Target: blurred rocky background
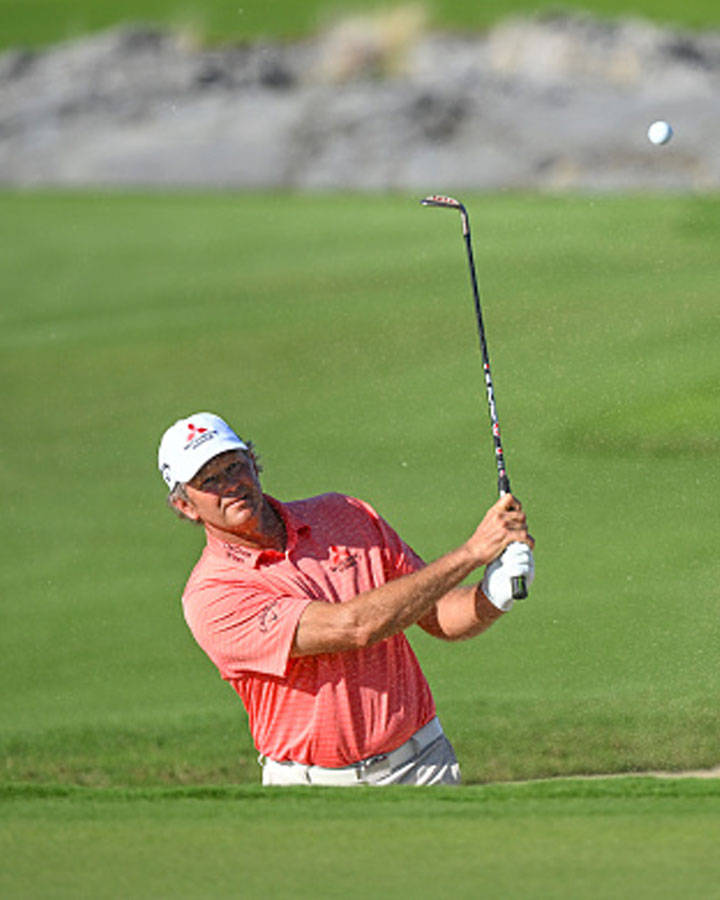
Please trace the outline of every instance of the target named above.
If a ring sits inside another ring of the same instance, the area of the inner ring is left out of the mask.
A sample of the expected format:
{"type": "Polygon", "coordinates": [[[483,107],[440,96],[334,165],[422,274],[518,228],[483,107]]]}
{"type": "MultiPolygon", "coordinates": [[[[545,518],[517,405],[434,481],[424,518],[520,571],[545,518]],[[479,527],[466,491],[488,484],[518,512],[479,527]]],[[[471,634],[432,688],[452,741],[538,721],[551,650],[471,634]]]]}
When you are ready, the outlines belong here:
{"type": "Polygon", "coordinates": [[[557,15],[508,20],[478,36],[428,32],[421,9],[411,6],[344,20],[315,36],[295,43],[267,42],[207,48],[186,32],[138,26],[124,27],[39,50],[12,49],[0,55],[0,183],[29,186],[230,186],[238,188],[452,190],[457,187],[609,190],[646,189],[706,190],[720,188],[720,32],[700,33],[666,29],[642,20],[602,21],[585,16],[557,15]],[[648,124],[659,117],[671,121],[676,136],[666,147],[653,147],[645,137],[648,124]]]}

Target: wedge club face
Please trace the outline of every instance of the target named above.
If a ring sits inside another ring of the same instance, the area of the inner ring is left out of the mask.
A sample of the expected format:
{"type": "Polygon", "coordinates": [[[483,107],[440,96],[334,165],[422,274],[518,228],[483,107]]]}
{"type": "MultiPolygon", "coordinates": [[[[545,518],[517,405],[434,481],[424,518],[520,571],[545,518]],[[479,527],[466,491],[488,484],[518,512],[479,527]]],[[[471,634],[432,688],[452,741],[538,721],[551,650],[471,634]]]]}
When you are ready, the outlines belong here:
{"type": "Polygon", "coordinates": [[[458,200],[451,197],[442,195],[430,195],[420,201],[423,206],[431,206],[452,208],[460,210],[465,208],[458,200]]]}
{"type": "Polygon", "coordinates": [[[444,195],[430,195],[420,201],[421,205],[429,207],[433,207],[453,209],[459,211],[461,216],[463,234],[469,238],[469,218],[465,206],[455,198],[444,195]]]}

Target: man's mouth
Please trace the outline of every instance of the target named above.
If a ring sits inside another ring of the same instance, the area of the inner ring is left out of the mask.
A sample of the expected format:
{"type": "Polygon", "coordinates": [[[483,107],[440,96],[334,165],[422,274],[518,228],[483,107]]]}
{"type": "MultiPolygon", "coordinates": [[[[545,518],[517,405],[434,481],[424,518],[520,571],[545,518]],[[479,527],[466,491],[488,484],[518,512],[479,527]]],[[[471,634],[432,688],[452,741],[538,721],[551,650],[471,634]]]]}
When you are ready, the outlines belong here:
{"type": "Polygon", "coordinates": [[[250,498],[250,494],[246,492],[242,492],[244,493],[234,494],[226,498],[226,507],[230,507],[240,505],[245,505],[249,502],[250,498]]]}

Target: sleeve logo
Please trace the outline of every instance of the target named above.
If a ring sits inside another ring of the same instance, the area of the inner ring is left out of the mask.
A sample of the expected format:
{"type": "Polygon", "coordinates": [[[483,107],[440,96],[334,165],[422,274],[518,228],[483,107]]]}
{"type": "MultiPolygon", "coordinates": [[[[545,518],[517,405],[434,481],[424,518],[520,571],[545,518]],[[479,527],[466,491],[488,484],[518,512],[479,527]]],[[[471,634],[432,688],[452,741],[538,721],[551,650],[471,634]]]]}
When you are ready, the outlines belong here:
{"type": "Polygon", "coordinates": [[[260,612],[258,619],[258,628],[261,633],[267,633],[272,626],[279,620],[279,614],[277,609],[278,601],[274,600],[267,604],[260,612]]]}

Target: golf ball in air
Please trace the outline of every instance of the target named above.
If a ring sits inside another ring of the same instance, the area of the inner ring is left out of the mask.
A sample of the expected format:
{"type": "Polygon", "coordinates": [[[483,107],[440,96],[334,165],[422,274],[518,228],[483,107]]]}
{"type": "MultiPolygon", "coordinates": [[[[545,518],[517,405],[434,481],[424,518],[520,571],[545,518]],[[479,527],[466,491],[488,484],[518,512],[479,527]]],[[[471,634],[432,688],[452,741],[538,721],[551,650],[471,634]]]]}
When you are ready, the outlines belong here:
{"type": "Polygon", "coordinates": [[[673,134],[672,128],[668,122],[661,120],[653,122],[649,127],[647,133],[649,141],[656,145],[662,145],[669,142],[673,134]]]}

